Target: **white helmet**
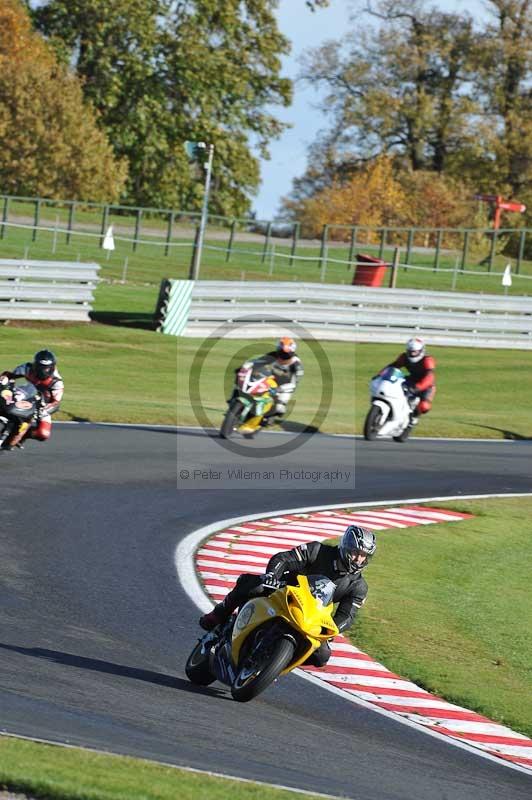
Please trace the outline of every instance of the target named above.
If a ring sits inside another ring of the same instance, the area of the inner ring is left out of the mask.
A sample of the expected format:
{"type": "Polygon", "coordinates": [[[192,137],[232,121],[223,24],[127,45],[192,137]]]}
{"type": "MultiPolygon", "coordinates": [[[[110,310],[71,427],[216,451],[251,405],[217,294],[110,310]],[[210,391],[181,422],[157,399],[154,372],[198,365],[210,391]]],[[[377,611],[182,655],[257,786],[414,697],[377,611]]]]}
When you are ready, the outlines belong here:
{"type": "Polygon", "coordinates": [[[418,337],[414,337],[409,339],[406,344],[406,356],[408,361],[412,363],[416,363],[420,361],[425,355],[425,345],[424,340],[418,337]]]}

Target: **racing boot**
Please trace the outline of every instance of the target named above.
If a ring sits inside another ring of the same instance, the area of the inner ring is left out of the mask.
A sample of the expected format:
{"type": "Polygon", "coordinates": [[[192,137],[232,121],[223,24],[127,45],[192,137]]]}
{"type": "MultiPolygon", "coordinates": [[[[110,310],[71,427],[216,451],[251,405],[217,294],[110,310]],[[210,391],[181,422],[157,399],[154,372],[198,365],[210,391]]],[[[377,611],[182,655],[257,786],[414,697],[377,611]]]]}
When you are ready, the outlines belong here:
{"type": "Polygon", "coordinates": [[[419,423],[419,416],[417,412],[417,411],[416,407],[410,414],[409,426],[407,426],[411,428],[419,423]]]}
{"type": "Polygon", "coordinates": [[[209,631],[213,630],[217,626],[226,622],[232,612],[227,610],[222,602],[215,606],[213,610],[201,616],[199,620],[199,624],[204,630],[209,631]]]}
{"type": "Polygon", "coordinates": [[[264,416],[260,424],[261,427],[268,427],[274,424],[279,424],[283,418],[283,414],[279,412],[275,411],[268,411],[264,416]]]}
{"type": "Polygon", "coordinates": [[[252,595],[257,596],[257,590],[262,589],[263,583],[262,576],[258,576],[254,574],[244,573],[238,577],[235,586],[225,597],[222,602],[218,603],[211,612],[205,614],[199,619],[199,623],[202,628],[209,631],[222,624],[228,621],[235,610],[249,599],[252,595]]]}

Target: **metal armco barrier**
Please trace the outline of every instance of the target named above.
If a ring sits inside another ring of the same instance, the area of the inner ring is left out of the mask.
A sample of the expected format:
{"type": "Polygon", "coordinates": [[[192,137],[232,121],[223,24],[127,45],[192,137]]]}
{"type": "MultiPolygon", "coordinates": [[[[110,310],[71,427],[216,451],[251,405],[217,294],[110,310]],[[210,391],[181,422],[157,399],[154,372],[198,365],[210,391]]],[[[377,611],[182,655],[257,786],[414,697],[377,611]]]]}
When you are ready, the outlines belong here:
{"type": "MultiPolygon", "coordinates": [[[[183,286],[176,293],[176,308],[180,309],[180,336],[199,337],[216,334],[236,338],[250,338],[294,334],[303,339],[306,334],[322,339],[358,342],[400,342],[413,333],[426,337],[432,344],[523,349],[532,349],[532,298],[415,290],[278,282],[234,282],[198,281],[192,287],[188,281],[170,282],[189,285],[190,299],[186,324],[183,313],[183,286]],[[297,324],[297,331],[290,328],[293,323],[297,324]]],[[[175,312],[170,295],[160,328],[164,330],[164,319],[175,312]]]]}
{"type": "Polygon", "coordinates": [[[0,320],[41,320],[90,321],[89,314],[92,308],[93,294],[98,281],[98,273],[100,266],[96,263],[86,263],[55,261],[43,261],[20,259],[0,259],[0,320]]]}

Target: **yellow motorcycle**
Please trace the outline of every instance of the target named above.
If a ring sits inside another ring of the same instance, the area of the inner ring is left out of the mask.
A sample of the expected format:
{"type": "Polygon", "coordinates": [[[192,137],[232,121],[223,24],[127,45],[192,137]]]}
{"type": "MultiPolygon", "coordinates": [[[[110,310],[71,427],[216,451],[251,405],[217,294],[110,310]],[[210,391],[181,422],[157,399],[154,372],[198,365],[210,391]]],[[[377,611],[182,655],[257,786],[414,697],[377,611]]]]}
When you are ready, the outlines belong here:
{"type": "Polygon", "coordinates": [[[304,663],[320,645],[338,634],[338,629],[332,617],[335,585],[329,578],[321,575],[298,576],[296,585],[285,585],[277,589],[262,585],[257,589],[265,594],[249,600],[225,623],[204,635],[195,646],[186,663],[185,672],[191,683],[207,686],[216,679],[231,687],[232,698],[245,703],[257,696],[282,674],[286,674],[304,663]]]}

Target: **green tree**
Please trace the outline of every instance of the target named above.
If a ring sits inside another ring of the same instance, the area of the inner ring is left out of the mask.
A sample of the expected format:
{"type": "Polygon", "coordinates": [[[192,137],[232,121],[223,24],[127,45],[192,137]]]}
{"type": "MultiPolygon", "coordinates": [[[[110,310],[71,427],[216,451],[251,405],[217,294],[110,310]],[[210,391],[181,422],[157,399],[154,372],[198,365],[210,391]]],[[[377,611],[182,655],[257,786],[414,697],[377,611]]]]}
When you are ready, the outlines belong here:
{"type": "Polygon", "coordinates": [[[291,82],[281,76],[281,56],[289,51],[289,43],[279,31],[274,14],[276,0],[147,0],[49,0],[33,11],[38,28],[57,43],[82,77],[85,95],[94,103],[117,154],[129,161],[129,178],[124,198],[144,205],[198,206],[201,200],[201,183],[191,172],[182,146],[185,140],[202,140],[215,144],[214,180],[211,210],[221,213],[242,215],[249,207],[249,195],[255,192],[259,182],[259,164],[253,149],[266,156],[268,143],[285,128],[268,109],[276,105],[288,105],[291,97],[291,82]]]}
{"type": "Polygon", "coordinates": [[[4,0],[0,9],[0,178],[3,192],[12,194],[70,198],[90,198],[98,200],[115,200],[120,194],[126,177],[126,165],[116,160],[104,133],[97,126],[94,110],[84,101],[79,81],[65,66],[58,64],[56,57],[40,35],[33,32],[28,14],[18,0],[4,0]]]}

